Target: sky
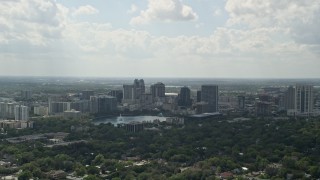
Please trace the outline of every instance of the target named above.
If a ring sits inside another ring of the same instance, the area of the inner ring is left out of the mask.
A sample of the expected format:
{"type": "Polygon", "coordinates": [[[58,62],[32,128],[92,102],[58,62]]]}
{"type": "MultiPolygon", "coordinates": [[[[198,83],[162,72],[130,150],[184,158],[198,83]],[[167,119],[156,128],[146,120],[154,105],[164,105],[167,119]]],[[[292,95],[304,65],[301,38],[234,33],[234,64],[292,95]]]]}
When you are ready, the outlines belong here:
{"type": "Polygon", "coordinates": [[[95,77],[189,77],[222,78],[320,78],[320,1],[315,0],[168,0],[62,0],[0,0],[0,76],[64,76],[95,77]]]}

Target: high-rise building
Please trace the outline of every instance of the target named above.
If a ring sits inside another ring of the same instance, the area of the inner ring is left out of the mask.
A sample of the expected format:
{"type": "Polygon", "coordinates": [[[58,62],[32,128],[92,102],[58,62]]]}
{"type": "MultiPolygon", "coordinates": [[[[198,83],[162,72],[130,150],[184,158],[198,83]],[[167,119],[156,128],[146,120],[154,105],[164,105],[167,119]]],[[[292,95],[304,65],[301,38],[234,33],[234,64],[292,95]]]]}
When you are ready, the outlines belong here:
{"type": "Polygon", "coordinates": [[[109,96],[99,96],[98,99],[98,113],[105,113],[112,112],[116,110],[117,110],[117,99],[115,97],[109,96]]]}
{"type": "Polygon", "coordinates": [[[121,90],[112,90],[107,94],[109,95],[117,98],[118,103],[121,103],[123,98],[123,91],[121,90]]]}
{"type": "Polygon", "coordinates": [[[88,100],[81,100],[79,101],[75,101],[70,103],[70,107],[71,111],[73,109],[77,111],[79,111],[83,113],[91,112],[90,111],[90,101],[88,100]]]}
{"type": "Polygon", "coordinates": [[[90,107],[90,113],[98,113],[98,97],[96,96],[91,96],[90,99],[90,105],[89,103],[90,107]]]}
{"type": "Polygon", "coordinates": [[[153,98],[158,97],[165,97],[165,85],[163,83],[159,82],[158,83],[151,85],[150,89],[151,91],[152,96],[153,98]]]}
{"type": "Polygon", "coordinates": [[[292,86],[290,86],[284,93],[284,106],[285,110],[294,110],[295,108],[295,88],[292,86]]]}
{"type": "Polygon", "coordinates": [[[295,94],[295,110],[297,115],[304,115],[308,116],[313,113],[314,100],[313,93],[313,86],[309,85],[296,85],[295,94]]]}
{"type": "Polygon", "coordinates": [[[201,90],[198,90],[197,93],[197,102],[201,102],[201,90]]]}
{"type": "Polygon", "coordinates": [[[271,96],[268,94],[259,94],[258,96],[260,101],[265,102],[270,102],[271,100],[271,96]]]}
{"type": "Polygon", "coordinates": [[[15,117],[15,106],[18,104],[13,103],[9,103],[1,102],[0,105],[0,118],[3,119],[14,119],[15,117]]]}
{"type": "Polygon", "coordinates": [[[142,94],[140,100],[140,104],[143,109],[147,109],[152,107],[153,99],[151,94],[145,93],[146,94],[142,94]]]}
{"type": "Polygon", "coordinates": [[[144,81],[143,79],[137,80],[139,79],[135,79],[134,82],[133,86],[134,88],[134,99],[140,99],[141,95],[145,93],[145,86],[144,81]]]}
{"type": "Polygon", "coordinates": [[[183,87],[180,89],[180,93],[178,97],[178,105],[180,106],[189,107],[193,104],[192,103],[190,96],[190,92],[191,92],[189,88],[187,87],[183,87]]]}
{"type": "Polygon", "coordinates": [[[245,96],[240,95],[239,97],[238,95],[238,108],[240,109],[244,109],[245,107],[245,96]]]}
{"type": "Polygon", "coordinates": [[[134,85],[123,85],[123,101],[125,102],[129,102],[134,100],[135,99],[134,96],[134,85]]]}
{"type": "Polygon", "coordinates": [[[82,91],[82,96],[81,96],[83,100],[90,100],[90,96],[94,96],[94,91],[90,90],[86,90],[82,91]]]}
{"type": "Polygon", "coordinates": [[[143,79],[137,80],[139,79],[135,79],[133,84],[125,85],[123,85],[123,102],[126,103],[139,103],[140,101],[141,95],[145,93],[145,86],[144,81],[143,79]]]}
{"type": "Polygon", "coordinates": [[[208,113],[214,112],[218,112],[218,86],[216,85],[202,85],[201,90],[201,101],[208,103],[208,105],[207,109],[208,113]]]}
{"type": "Polygon", "coordinates": [[[15,116],[15,120],[22,120],[27,121],[29,118],[29,113],[28,108],[27,106],[17,105],[16,104],[14,112],[15,116]]]}
{"type": "Polygon", "coordinates": [[[62,113],[65,111],[71,110],[70,108],[71,102],[55,102],[49,101],[49,114],[62,113]]]}
{"type": "Polygon", "coordinates": [[[22,90],[21,93],[21,97],[23,100],[27,100],[31,99],[32,95],[32,92],[29,90],[22,90]]]}
{"type": "Polygon", "coordinates": [[[267,116],[271,115],[271,103],[269,102],[263,101],[259,101],[257,102],[256,103],[256,115],[259,116],[267,116]]]}

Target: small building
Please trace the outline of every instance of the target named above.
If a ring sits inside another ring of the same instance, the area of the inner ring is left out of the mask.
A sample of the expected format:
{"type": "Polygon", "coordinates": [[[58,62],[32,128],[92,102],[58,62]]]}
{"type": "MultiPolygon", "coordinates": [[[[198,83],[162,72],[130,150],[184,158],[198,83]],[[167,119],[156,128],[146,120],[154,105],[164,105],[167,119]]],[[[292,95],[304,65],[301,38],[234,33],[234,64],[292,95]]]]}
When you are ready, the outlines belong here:
{"type": "Polygon", "coordinates": [[[2,128],[7,129],[5,128],[14,129],[18,129],[33,128],[33,121],[17,120],[0,120],[0,128],[2,128]]]}
{"type": "Polygon", "coordinates": [[[69,111],[64,111],[64,118],[78,119],[81,118],[81,112],[79,111],[77,111],[73,109],[69,111]]]}
{"type": "Polygon", "coordinates": [[[140,122],[132,121],[134,122],[130,122],[130,123],[124,125],[125,129],[130,132],[136,132],[143,131],[144,129],[144,124],[140,122]]]}
{"type": "Polygon", "coordinates": [[[231,172],[223,172],[220,174],[220,178],[223,179],[232,179],[233,177],[233,173],[231,172]]]}
{"type": "Polygon", "coordinates": [[[180,117],[169,117],[167,118],[166,119],[166,123],[171,124],[182,124],[183,126],[184,122],[184,118],[180,117]]]}
{"type": "Polygon", "coordinates": [[[202,120],[210,118],[215,118],[222,117],[222,114],[218,112],[213,112],[215,113],[207,113],[199,114],[191,115],[190,114],[189,119],[199,120],[202,120]]]}
{"type": "Polygon", "coordinates": [[[44,106],[35,106],[34,109],[34,114],[37,115],[44,116],[48,116],[49,108],[44,106]]]}
{"type": "Polygon", "coordinates": [[[47,173],[47,176],[51,179],[58,179],[56,180],[61,179],[65,179],[67,175],[68,174],[64,171],[62,170],[58,170],[56,171],[51,171],[47,173]]]}

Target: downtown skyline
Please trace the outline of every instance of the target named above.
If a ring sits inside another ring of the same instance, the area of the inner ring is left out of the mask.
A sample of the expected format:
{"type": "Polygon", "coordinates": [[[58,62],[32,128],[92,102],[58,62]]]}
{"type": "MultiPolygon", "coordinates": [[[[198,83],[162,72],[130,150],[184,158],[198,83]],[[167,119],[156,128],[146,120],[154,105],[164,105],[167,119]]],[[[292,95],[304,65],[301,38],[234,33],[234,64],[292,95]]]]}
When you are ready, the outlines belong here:
{"type": "Polygon", "coordinates": [[[57,0],[18,0],[14,1],[3,1],[0,5],[0,76],[61,76],[124,77],[186,77],[229,78],[319,78],[320,37],[317,32],[320,28],[320,2],[316,1],[305,2],[284,0],[258,1],[252,1],[220,0],[216,1],[204,0],[193,1],[189,0],[165,0],[161,1],[153,0],[135,1],[93,0],[89,2],[71,0],[67,1],[57,0]]]}

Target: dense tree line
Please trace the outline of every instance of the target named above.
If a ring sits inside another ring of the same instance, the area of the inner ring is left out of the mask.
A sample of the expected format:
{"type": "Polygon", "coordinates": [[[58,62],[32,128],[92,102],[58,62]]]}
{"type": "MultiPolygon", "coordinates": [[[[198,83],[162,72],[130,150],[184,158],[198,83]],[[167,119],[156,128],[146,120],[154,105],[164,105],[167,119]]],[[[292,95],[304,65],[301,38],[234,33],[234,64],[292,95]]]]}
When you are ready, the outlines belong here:
{"type": "MultiPolygon", "coordinates": [[[[115,127],[111,124],[92,125],[88,120],[68,120],[57,118],[53,119],[43,119],[36,121],[35,129],[8,132],[8,136],[15,136],[21,134],[65,131],[70,133],[66,140],[74,140],[85,139],[89,142],[51,148],[44,148],[42,142],[29,142],[18,144],[12,144],[2,141],[0,145],[0,156],[11,156],[12,161],[18,164],[22,170],[21,177],[32,177],[45,178],[45,172],[52,170],[63,170],[67,172],[73,172],[77,175],[81,176],[89,174],[85,179],[99,179],[100,172],[107,174],[108,178],[133,179],[191,179],[214,178],[219,173],[247,167],[249,172],[256,171],[263,171],[267,173],[261,178],[285,178],[287,174],[293,174],[294,178],[304,179],[306,174],[310,174],[312,178],[320,178],[320,123],[319,119],[292,119],[288,120],[254,119],[249,121],[229,123],[226,118],[201,120],[187,120],[184,126],[172,126],[172,128],[165,128],[165,123],[158,125],[159,131],[144,131],[137,133],[130,133],[121,128],[115,127]],[[146,165],[134,166],[133,161],[125,160],[129,157],[136,157],[150,161],[146,165]],[[73,131],[71,126],[81,126],[88,128],[82,131],[73,131]],[[276,169],[272,164],[281,164],[276,169]]],[[[5,169],[0,169],[0,174],[11,174],[5,169]]],[[[239,172],[239,177],[246,172],[239,172]]]]}

